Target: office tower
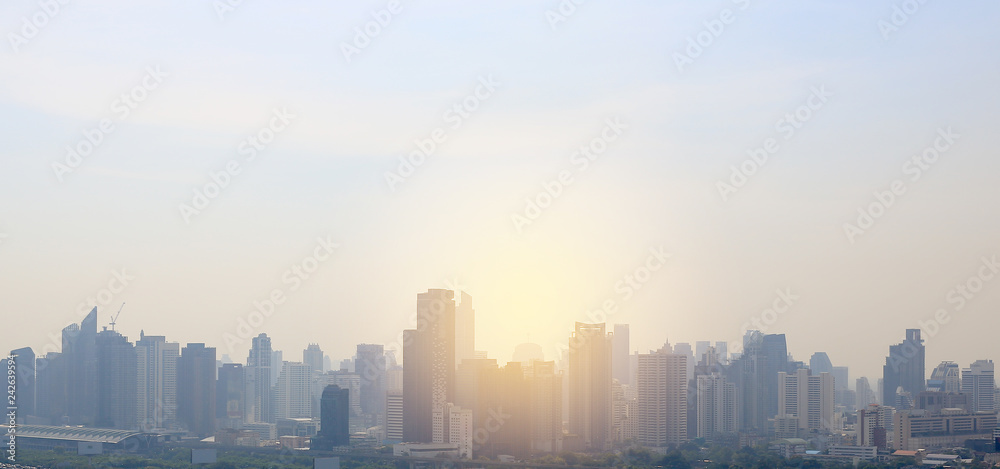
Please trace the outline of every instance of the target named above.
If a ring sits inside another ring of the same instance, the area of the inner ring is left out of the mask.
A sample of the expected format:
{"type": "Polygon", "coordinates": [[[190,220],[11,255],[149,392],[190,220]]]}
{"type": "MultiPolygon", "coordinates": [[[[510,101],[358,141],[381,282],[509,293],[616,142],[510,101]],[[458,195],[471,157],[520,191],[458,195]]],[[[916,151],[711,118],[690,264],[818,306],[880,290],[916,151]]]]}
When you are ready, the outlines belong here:
{"type": "Polygon", "coordinates": [[[27,415],[36,415],[36,378],[35,374],[36,362],[35,354],[29,346],[11,351],[10,355],[14,356],[14,363],[16,367],[17,391],[17,402],[18,412],[17,419],[18,423],[23,423],[27,415]]]}
{"type": "Polygon", "coordinates": [[[888,449],[891,445],[890,437],[893,423],[894,409],[891,407],[873,404],[858,410],[857,437],[857,446],[875,446],[882,450],[888,449]]]}
{"type": "Polygon", "coordinates": [[[629,362],[630,348],[629,324],[615,324],[613,335],[612,364],[612,378],[617,380],[624,385],[629,385],[631,382],[629,362]]]}
{"type": "Polygon", "coordinates": [[[932,371],[931,376],[927,382],[926,391],[937,391],[949,393],[955,393],[962,392],[961,385],[961,372],[960,368],[956,363],[949,361],[943,361],[932,371]]]}
{"type": "Polygon", "coordinates": [[[834,395],[834,377],[829,373],[821,373],[817,376],[812,374],[810,369],[799,369],[793,373],[779,372],[779,394],[778,398],[779,408],[776,417],[794,417],[797,421],[797,427],[800,433],[819,431],[831,432],[835,429],[833,420],[835,404],[834,395]]]}
{"type": "Polygon", "coordinates": [[[689,380],[693,379],[693,374],[694,368],[697,363],[694,353],[694,350],[689,343],[678,343],[673,348],[673,353],[683,355],[687,358],[687,379],[689,380]]]}
{"type": "Polygon", "coordinates": [[[311,449],[318,450],[330,450],[334,447],[341,446],[348,446],[350,442],[349,421],[349,393],[348,389],[342,389],[335,385],[329,385],[324,389],[321,399],[321,415],[320,430],[312,441],[311,449]]]}
{"type": "Polygon", "coordinates": [[[474,432],[473,421],[473,412],[469,409],[463,409],[450,403],[446,406],[449,420],[449,435],[448,442],[458,446],[459,454],[460,458],[473,459],[474,432]]]}
{"type": "MultiPolygon", "coordinates": [[[[768,401],[766,383],[767,370],[766,366],[766,358],[762,351],[763,335],[758,331],[747,331],[744,337],[742,353],[727,377],[736,381],[740,395],[739,406],[740,414],[740,424],[743,430],[760,432],[767,430],[768,416],[768,401]]],[[[775,392],[775,401],[777,397],[775,392]]]]}
{"type": "Polygon", "coordinates": [[[122,429],[126,430],[135,428],[136,424],[137,375],[137,362],[135,350],[132,343],[116,331],[106,329],[97,334],[95,342],[97,363],[98,403],[95,426],[102,428],[122,429]]]}
{"type": "Polygon", "coordinates": [[[324,373],[324,354],[318,344],[309,344],[306,349],[303,350],[303,363],[307,365],[312,372],[319,373],[324,373]]]}
{"type": "Polygon", "coordinates": [[[310,387],[312,372],[310,365],[298,362],[284,362],[274,392],[274,405],[275,419],[307,418],[312,416],[312,403],[310,393],[310,387]]]}
{"type": "Polygon", "coordinates": [[[605,324],[590,324],[577,322],[574,331],[569,340],[569,368],[568,372],[569,386],[569,433],[579,436],[584,450],[593,451],[604,451],[610,447],[611,439],[611,388],[612,334],[605,334],[605,324]]]}
{"type": "Polygon", "coordinates": [[[526,366],[535,361],[544,361],[544,355],[542,347],[540,345],[533,343],[522,343],[515,346],[512,358],[512,361],[521,363],[526,366]]]}
{"type": "Polygon", "coordinates": [[[629,435],[629,429],[638,427],[634,425],[629,420],[629,405],[630,399],[626,396],[628,385],[620,383],[617,379],[613,379],[612,384],[612,439],[615,444],[627,441],[630,437],[634,437],[637,435],[629,435]]]}
{"type": "Polygon", "coordinates": [[[274,423],[272,387],[272,376],[275,372],[272,367],[273,352],[271,346],[271,340],[266,334],[262,333],[252,340],[251,346],[245,371],[247,383],[246,399],[248,407],[246,411],[248,421],[258,423],[274,423]]]}
{"type": "Polygon", "coordinates": [[[766,417],[771,418],[778,414],[778,372],[790,371],[785,334],[768,334],[763,336],[761,344],[761,352],[765,358],[764,394],[766,401],[766,417]]]}
{"type": "Polygon", "coordinates": [[[385,434],[384,439],[388,442],[403,442],[403,396],[401,390],[389,390],[386,394],[386,402],[385,407],[386,411],[385,424],[385,434]]]}
{"type": "Polygon", "coordinates": [[[826,352],[816,352],[811,356],[809,366],[815,376],[821,373],[833,373],[833,365],[826,352]]]}
{"type": "Polygon", "coordinates": [[[695,364],[699,363],[704,355],[711,346],[711,341],[695,341],[695,364]]]}
{"type": "Polygon", "coordinates": [[[137,415],[138,427],[142,432],[168,428],[175,423],[177,412],[177,364],[180,350],[179,343],[167,342],[164,336],[146,336],[141,330],[140,338],[135,345],[137,360],[137,415]]]}
{"type": "Polygon", "coordinates": [[[906,329],[906,339],[899,344],[890,346],[890,352],[883,369],[883,375],[882,404],[900,408],[897,402],[897,393],[899,389],[915,397],[925,388],[925,349],[920,334],[920,329],[906,329]]]}
{"type": "Polygon", "coordinates": [[[246,406],[245,393],[245,371],[242,364],[232,363],[225,363],[218,371],[218,378],[216,386],[216,414],[218,421],[218,427],[223,428],[238,429],[244,420],[244,414],[246,406]]]}
{"type": "Polygon", "coordinates": [[[962,411],[969,412],[971,408],[971,402],[970,395],[963,393],[948,393],[940,391],[923,391],[917,397],[915,405],[916,409],[926,410],[935,413],[939,413],[945,409],[961,409],[962,411]]]}
{"type": "Polygon", "coordinates": [[[670,353],[666,346],[658,351],[639,355],[638,384],[638,441],[646,446],[663,447],[670,445],[679,445],[687,440],[687,398],[688,384],[687,375],[688,355],[670,353]]]}
{"type": "Polygon", "coordinates": [[[856,410],[866,409],[869,406],[876,403],[875,395],[866,377],[856,378],[856,393],[857,397],[856,402],[856,410]]]}
{"type": "Polygon", "coordinates": [[[455,312],[455,333],[454,337],[455,345],[455,357],[454,359],[456,367],[462,360],[474,358],[475,354],[475,311],[472,304],[472,297],[463,290],[460,294],[460,301],[456,307],[455,312]]]}
{"type": "Polygon", "coordinates": [[[216,426],[216,349],[212,347],[207,347],[202,343],[190,343],[182,349],[177,368],[177,377],[178,421],[184,425],[189,432],[200,437],[206,437],[214,434],[216,426]]]}
{"type": "Polygon", "coordinates": [[[67,388],[66,399],[66,416],[70,424],[93,425],[96,417],[97,403],[96,355],[97,311],[96,307],[81,321],[80,325],[73,324],[63,329],[62,334],[62,355],[65,361],[67,374],[66,383],[67,388]]]}
{"type": "Polygon", "coordinates": [[[401,394],[403,391],[403,385],[404,373],[403,366],[390,366],[386,371],[386,392],[397,392],[401,394]]]}
{"type": "MultiPolygon", "coordinates": [[[[281,370],[280,369],[284,363],[283,356],[283,352],[279,350],[272,350],[271,355],[271,368],[270,372],[271,380],[271,386],[272,388],[277,385],[277,380],[281,370]]],[[[272,392],[272,400],[273,398],[273,390],[272,392]]]]}
{"type": "MultiPolygon", "coordinates": [[[[552,385],[553,379],[541,379],[533,382],[531,377],[526,377],[520,362],[510,362],[503,368],[498,367],[495,359],[472,359],[463,361],[456,374],[456,387],[455,406],[472,411],[475,434],[476,454],[492,457],[502,454],[524,457],[530,453],[532,428],[531,409],[533,404],[538,408],[544,408],[546,398],[553,404],[554,397],[544,393],[556,391],[551,388],[541,390],[544,394],[541,399],[533,399],[531,392],[533,383],[539,386],[552,385]]],[[[546,409],[550,416],[553,410],[546,409]]],[[[531,368],[529,375],[535,371],[531,368]]]]}
{"type": "Polygon", "coordinates": [[[383,345],[369,344],[359,344],[357,348],[356,373],[360,378],[360,411],[369,418],[370,427],[378,424],[379,418],[384,412],[386,371],[386,363],[383,345]]]}
{"type": "Polygon", "coordinates": [[[444,439],[443,411],[446,404],[454,399],[455,358],[455,313],[454,292],[449,290],[431,289],[417,295],[417,329],[404,331],[404,355],[403,359],[404,375],[404,440],[410,442],[428,443],[444,439]],[[435,410],[439,418],[435,422],[435,410]]]}
{"type": "Polygon", "coordinates": [[[726,377],[717,372],[696,376],[697,388],[696,394],[697,408],[696,414],[697,422],[697,437],[711,439],[721,434],[728,434],[738,432],[738,396],[735,384],[727,381],[726,377]]]}
{"type": "Polygon", "coordinates": [[[727,365],[729,362],[728,346],[728,342],[722,341],[717,341],[715,344],[716,353],[718,354],[718,359],[720,364],[727,365]]]}
{"type": "Polygon", "coordinates": [[[37,358],[35,367],[36,375],[36,414],[52,425],[62,425],[68,423],[64,418],[66,411],[67,376],[65,359],[59,352],[49,352],[43,357],[37,358]]]}
{"type": "Polygon", "coordinates": [[[994,400],[996,386],[994,376],[994,365],[992,360],[978,360],[972,363],[969,368],[962,369],[962,392],[969,396],[969,410],[972,412],[995,412],[996,409],[994,400]]]}
{"type": "Polygon", "coordinates": [[[561,373],[556,371],[555,361],[539,361],[535,360],[525,368],[525,376],[529,392],[529,413],[531,420],[530,446],[532,452],[556,452],[561,451],[563,438],[562,390],[563,386],[563,377],[561,373]]]}

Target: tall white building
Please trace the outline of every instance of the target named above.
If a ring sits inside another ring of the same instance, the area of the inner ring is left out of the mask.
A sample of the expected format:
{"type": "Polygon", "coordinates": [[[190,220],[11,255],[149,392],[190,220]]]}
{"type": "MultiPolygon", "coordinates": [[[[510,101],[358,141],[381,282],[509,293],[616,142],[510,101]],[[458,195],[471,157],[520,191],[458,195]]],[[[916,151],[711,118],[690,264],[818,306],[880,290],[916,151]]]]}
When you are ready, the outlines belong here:
{"type": "Polygon", "coordinates": [[[865,409],[870,405],[876,403],[874,391],[873,391],[867,378],[865,377],[856,378],[856,393],[855,410],[860,410],[865,409]]]}
{"type": "Polygon", "coordinates": [[[710,439],[719,434],[732,433],[738,430],[738,423],[737,390],[735,384],[727,382],[725,377],[718,373],[713,373],[709,375],[698,375],[697,380],[697,413],[697,437],[710,439]]]}
{"type": "Polygon", "coordinates": [[[857,437],[857,446],[873,446],[883,450],[892,447],[892,441],[891,443],[893,421],[895,410],[891,407],[873,404],[858,410],[857,437]]]}
{"type": "Polygon", "coordinates": [[[449,443],[458,444],[459,454],[460,458],[473,459],[474,432],[473,427],[473,413],[471,409],[463,409],[448,403],[449,435],[449,443]]]}
{"type": "Polygon", "coordinates": [[[272,367],[272,357],[271,340],[266,334],[262,333],[258,336],[253,338],[245,372],[245,377],[247,381],[246,392],[246,401],[247,411],[245,417],[248,423],[274,423],[272,380],[276,381],[272,367]]]}
{"type": "Polygon", "coordinates": [[[972,412],[995,412],[995,390],[994,365],[992,360],[977,360],[967,368],[962,370],[962,392],[969,396],[969,410],[972,412]]]}
{"type": "Polygon", "coordinates": [[[834,377],[829,373],[820,373],[818,377],[811,375],[811,369],[800,369],[791,374],[779,371],[778,402],[778,417],[795,417],[798,421],[798,429],[806,431],[834,431],[836,427],[834,423],[835,396],[834,389],[834,377]]]}
{"type": "Polygon", "coordinates": [[[145,431],[168,428],[176,422],[177,404],[177,364],[180,353],[180,344],[173,342],[166,342],[164,336],[146,336],[140,332],[140,339],[136,342],[137,366],[137,425],[140,430],[145,431]]]}
{"type": "Polygon", "coordinates": [[[312,369],[308,364],[296,362],[284,362],[280,372],[275,390],[275,419],[288,418],[308,418],[312,416],[312,405],[310,391],[310,385],[312,369]]]}
{"type": "Polygon", "coordinates": [[[687,441],[687,367],[689,359],[688,355],[671,353],[665,347],[659,351],[638,355],[638,394],[637,398],[638,416],[638,441],[646,446],[661,447],[673,444],[679,444],[687,441]]]}
{"type": "Polygon", "coordinates": [[[385,407],[386,411],[385,432],[384,440],[394,442],[402,442],[403,438],[403,397],[401,391],[392,390],[388,390],[386,394],[386,403],[385,407]]]}

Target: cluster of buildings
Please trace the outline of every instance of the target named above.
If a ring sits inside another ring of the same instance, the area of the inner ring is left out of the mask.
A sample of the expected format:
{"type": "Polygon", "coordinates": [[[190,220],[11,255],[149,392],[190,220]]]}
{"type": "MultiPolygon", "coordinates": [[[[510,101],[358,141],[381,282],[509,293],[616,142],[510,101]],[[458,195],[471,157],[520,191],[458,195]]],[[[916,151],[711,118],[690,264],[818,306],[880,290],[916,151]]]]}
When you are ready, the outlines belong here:
{"type": "Polygon", "coordinates": [[[67,428],[114,429],[124,441],[142,434],[172,435],[229,445],[275,445],[314,450],[393,444],[397,455],[510,458],[565,451],[602,452],[635,444],[665,451],[696,438],[731,446],[768,445],[790,455],[810,450],[838,456],[872,459],[899,451],[915,451],[968,445],[971,440],[996,449],[997,394],[992,361],[979,359],[966,368],[944,361],[925,378],[924,346],[918,329],[907,330],[904,341],[891,347],[876,387],[863,377],[851,382],[848,367],[834,366],[825,352],[814,353],[807,364],[788,354],[785,335],[748,331],[732,353],[727,342],[669,343],[643,354],[631,350],[628,325],[576,323],[560,359],[546,361],[538,344],[519,344],[512,360],[503,365],[475,347],[475,314],[469,294],[434,288],[417,295],[417,324],[401,336],[402,364],[383,345],[358,344],[355,356],[334,369],[318,345],[308,345],[299,361],[286,361],[265,333],[253,338],[245,365],[218,358],[215,349],[200,343],[180,344],[142,333],[134,343],[113,329],[97,331],[96,310],[62,331],[62,351],[35,358],[30,348],[14,350],[18,380],[18,421],[35,433],[65,432],[67,428]]]}

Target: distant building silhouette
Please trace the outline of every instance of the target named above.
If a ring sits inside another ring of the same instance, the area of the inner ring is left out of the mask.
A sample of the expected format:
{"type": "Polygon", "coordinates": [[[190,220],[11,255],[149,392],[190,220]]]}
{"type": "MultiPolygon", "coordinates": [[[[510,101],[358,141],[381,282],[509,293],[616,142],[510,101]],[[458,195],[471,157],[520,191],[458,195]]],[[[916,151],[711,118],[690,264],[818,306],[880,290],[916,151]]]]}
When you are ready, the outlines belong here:
{"type": "Polygon", "coordinates": [[[36,358],[34,353],[30,347],[26,347],[11,351],[16,368],[17,390],[17,401],[18,413],[17,418],[19,423],[23,423],[26,417],[36,415],[36,378],[35,374],[36,362],[36,358]]]}
{"type": "Polygon", "coordinates": [[[969,368],[962,369],[962,392],[969,396],[969,410],[972,412],[995,412],[996,408],[995,403],[995,397],[996,385],[994,375],[994,365],[992,360],[978,360],[972,363],[969,368]]]}
{"type": "Polygon", "coordinates": [[[386,369],[386,361],[383,344],[359,344],[356,351],[357,357],[355,368],[356,373],[360,378],[360,409],[363,414],[368,417],[368,426],[376,426],[384,417],[386,369]]]}
{"type": "Polygon", "coordinates": [[[324,373],[324,353],[318,344],[309,344],[303,352],[303,361],[310,369],[314,373],[324,373]]]}
{"type": "Polygon", "coordinates": [[[242,364],[228,363],[219,368],[216,389],[216,415],[219,428],[237,429],[244,420],[244,414],[246,406],[245,393],[245,370],[242,364]]]}
{"type": "Polygon", "coordinates": [[[68,423],[76,425],[91,425],[95,423],[97,407],[96,345],[97,325],[97,311],[96,306],[81,322],[79,326],[73,324],[63,329],[62,334],[62,355],[65,360],[67,376],[66,381],[66,415],[68,423]]]}
{"type": "Polygon", "coordinates": [[[912,397],[916,397],[919,393],[925,389],[925,347],[921,338],[921,329],[906,329],[906,339],[899,344],[890,346],[890,352],[883,369],[883,389],[882,404],[902,408],[897,401],[897,391],[900,389],[912,397]]]}
{"type": "Polygon", "coordinates": [[[177,365],[180,353],[179,343],[167,342],[164,336],[147,336],[140,330],[140,338],[135,345],[137,360],[137,412],[138,428],[143,431],[168,428],[175,424],[177,413],[177,365]]]}
{"type": "Polygon", "coordinates": [[[214,434],[216,426],[216,349],[212,347],[207,347],[202,343],[190,343],[182,349],[178,365],[177,393],[178,403],[178,420],[192,433],[200,437],[206,437],[214,434]]]}
{"type": "Polygon", "coordinates": [[[569,340],[569,368],[568,372],[569,388],[569,433],[577,436],[585,450],[594,451],[603,451],[609,449],[611,442],[612,401],[611,397],[612,371],[612,334],[605,334],[605,324],[590,324],[577,322],[574,331],[569,340]]]}
{"type": "Polygon", "coordinates": [[[630,353],[630,333],[628,324],[614,324],[612,344],[612,378],[618,380],[621,384],[628,385],[632,382],[629,363],[630,353]]]}
{"type": "Polygon", "coordinates": [[[277,374],[271,365],[273,357],[270,338],[266,334],[262,333],[254,338],[253,337],[245,371],[246,375],[246,398],[247,406],[246,417],[248,422],[265,423],[274,423],[272,387],[272,373],[277,374]]]}
{"type": "Polygon", "coordinates": [[[403,367],[404,371],[403,406],[403,436],[405,441],[422,443],[441,442],[445,439],[444,409],[446,405],[454,400],[455,362],[455,313],[454,292],[448,290],[432,289],[417,295],[417,329],[404,331],[403,367]]]}
{"type": "Polygon", "coordinates": [[[133,344],[125,337],[116,331],[104,330],[96,335],[97,372],[98,380],[98,405],[95,425],[102,428],[125,429],[133,429],[137,427],[136,413],[137,403],[137,357],[133,344]]]}
{"type": "Polygon", "coordinates": [[[461,290],[455,313],[455,361],[456,367],[465,359],[471,359],[475,357],[475,311],[473,307],[472,296],[461,290]]]}

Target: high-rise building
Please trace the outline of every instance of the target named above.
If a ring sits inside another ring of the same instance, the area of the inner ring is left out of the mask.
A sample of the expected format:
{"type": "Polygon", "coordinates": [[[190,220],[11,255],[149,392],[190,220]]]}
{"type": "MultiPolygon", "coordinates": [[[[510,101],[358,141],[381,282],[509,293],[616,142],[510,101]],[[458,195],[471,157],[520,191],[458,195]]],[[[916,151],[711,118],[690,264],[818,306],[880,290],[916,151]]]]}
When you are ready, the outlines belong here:
{"type": "Polygon", "coordinates": [[[35,373],[36,363],[36,358],[34,353],[30,347],[26,347],[11,351],[10,355],[14,357],[14,363],[16,368],[17,398],[17,406],[18,410],[17,419],[18,423],[23,423],[26,417],[36,415],[36,377],[35,373]]]}
{"type": "Polygon", "coordinates": [[[449,435],[448,442],[458,446],[459,453],[459,457],[469,459],[473,459],[474,436],[473,417],[473,413],[471,409],[463,409],[448,403],[447,408],[449,423],[449,435]]]}
{"type": "MultiPolygon", "coordinates": [[[[761,432],[768,430],[770,381],[769,377],[768,356],[764,354],[762,348],[764,335],[758,331],[752,330],[746,332],[743,341],[742,355],[731,369],[732,376],[727,374],[727,378],[731,378],[736,382],[740,395],[739,403],[740,417],[740,425],[744,431],[761,432]]],[[[775,374],[773,387],[777,388],[777,375],[775,374]]],[[[777,392],[775,388],[773,400],[777,401],[777,392]]]]}
{"type": "Polygon", "coordinates": [[[898,409],[902,408],[897,401],[898,391],[902,391],[915,398],[925,387],[925,347],[920,335],[920,329],[906,329],[906,339],[899,344],[890,346],[890,351],[883,369],[883,375],[882,404],[895,407],[898,409]]]}
{"type": "Polygon", "coordinates": [[[182,349],[177,367],[177,375],[178,421],[184,425],[189,432],[200,437],[206,437],[214,434],[216,426],[216,349],[212,347],[207,347],[202,343],[190,343],[182,349]]]}
{"type": "Polygon", "coordinates": [[[791,371],[786,344],[786,339],[784,334],[768,334],[763,336],[761,344],[761,352],[765,358],[764,394],[767,412],[766,418],[774,417],[778,411],[778,390],[779,384],[778,373],[784,371],[786,372],[791,371]]]}
{"type": "Polygon", "coordinates": [[[555,361],[533,361],[525,369],[525,376],[529,392],[529,412],[531,423],[531,431],[530,444],[532,452],[557,452],[562,450],[563,432],[562,395],[563,377],[561,372],[556,372],[555,361]]]}
{"type": "Polygon", "coordinates": [[[140,338],[135,345],[137,360],[137,426],[142,431],[170,428],[175,424],[177,413],[177,365],[180,353],[179,343],[165,341],[165,336],[147,336],[141,330],[140,338]]]}
{"type": "Polygon", "coordinates": [[[950,393],[955,393],[962,392],[961,385],[961,372],[960,368],[956,363],[949,361],[943,361],[932,371],[931,376],[927,381],[926,390],[950,393]]]}
{"type": "Polygon", "coordinates": [[[646,446],[663,447],[670,445],[679,445],[687,440],[687,417],[688,413],[687,398],[688,391],[687,368],[689,357],[683,354],[671,353],[666,347],[661,350],[639,355],[637,399],[638,415],[638,441],[646,446]]]}
{"type": "Polygon", "coordinates": [[[871,404],[876,404],[876,400],[874,392],[871,387],[867,377],[861,377],[856,379],[856,410],[860,410],[868,408],[871,404]]]}
{"type": "Polygon", "coordinates": [[[244,414],[246,406],[245,393],[245,371],[242,364],[232,363],[225,363],[218,371],[218,377],[216,387],[216,414],[218,421],[218,427],[223,428],[237,429],[244,420],[244,414]]]}
{"type": "Polygon", "coordinates": [[[67,377],[65,356],[58,352],[49,352],[43,357],[36,358],[35,370],[36,376],[36,415],[53,425],[59,425],[68,424],[68,420],[64,419],[66,411],[67,377]]]}
{"type": "Polygon", "coordinates": [[[102,428],[125,429],[132,429],[136,427],[137,369],[136,353],[132,343],[125,337],[113,330],[104,330],[96,335],[96,355],[97,359],[98,405],[95,425],[102,428]]]}
{"type": "Polygon", "coordinates": [[[445,440],[443,416],[446,404],[454,401],[455,361],[455,319],[456,311],[453,292],[449,290],[432,289],[417,295],[417,329],[404,331],[403,365],[404,369],[404,441],[426,443],[445,440]]]}
{"type": "Polygon", "coordinates": [[[569,432],[578,436],[585,450],[594,451],[603,451],[609,448],[611,443],[611,427],[612,407],[611,393],[612,375],[611,365],[612,359],[612,334],[605,334],[605,324],[590,324],[577,322],[574,331],[569,340],[569,368],[568,372],[569,388],[569,432]]]}
{"type": "Polygon", "coordinates": [[[695,341],[695,362],[696,364],[700,362],[705,354],[711,346],[711,341],[695,341]]]}
{"type": "Polygon", "coordinates": [[[348,389],[342,389],[335,385],[329,385],[324,389],[321,399],[321,415],[320,430],[312,441],[311,449],[320,450],[328,450],[338,446],[346,446],[350,444],[349,419],[349,393],[348,389]]]}
{"type": "Polygon", "coordinates": [[[360,411],[369,418],[371,426],[377,424],[384,411],[385,396],[386,362],[383,345],[369,344],[358,344],[357,349],[357,356],[355,368],[356,373],[360,378],[360,411]]]}
{"type": "Polygon", "coordinates": [[[274,423],[272,387],[272,376],[275,372],[272,367],[273,351],[271,347],[271,340],[266,334],[262,333],[252,339],[251,347],[248,358],[247,365],[245,369],[247,386],[246,394],[247,404],[246,417],[248,422],[263,423],[274,423]]]}
{"type": "Polygon", "coordinates": [[[324,373],[324,353],[318,344],[309,344],[306,349],[303,350],[303,363],[307,365],[312,372],[319,373],[324,373]]]}
{"type": "Polygon", "coordinates": [[[298,362],[284,362],[274,392],[274,403],[275,419],[307,418],[312,416],[312,403],[310,393],[310,385],[313,372],[309,365],[298,362]]]}
{"type": "Polygon", "coordinates": [[[834,393],[834,377],[829,373],[821,373],[817,376],[812,374],[810,369],[798,369],[793,373],[779,372],[779,409],[776,417],[793,417],[797,419],[797,427],[801,433],[818,431],[831,432],[835,429],[834,420],[834,410],[835,406],[834,393]]]}
{"type": "Polygon", "coordinates": [[[456,307],[455,314],[455,363],[456,367],[465,359],[471,359],[475,357],[475,311],[473,307],[471,295],[463,291],[460,294],[460,301],[456,307]]]}
{"type": "Polygon", "coordinates": [[[615,324],[613,334],[612,363],[612,378],[617,380],[623,385],[630,385],[631,381],[629,362],[630,348],[630,333],[628,324],[615,324]]]}
{"type": "Polygon", "coordinates": [[[539,344],[533,343],[522,343],[515,346],[514,352],[511,361],[522,363],[522,365],[528,366],[534,361],[544,361],[544,353],[542,348],[539,344]]]}
{"type": "Polygon", "coordinates": [[[994,400],[996,385],[994,375],[994,365],[992,360],[978,360],[972,363],[969,368],[962,369],[962,377],[961,384],[963,393],[969,396],[969,410],[972,412],[995,412],[996,408],[994,400]]]}
{"type": "Polygon", "coordinates": [[[62,355],[66,363],[66,416],[69,424],[93,425],[96,419],[97,403],[96,351],[97,319],[97,311],[96,307],[81,321],[80,325],[73,324],[63,329],[62,334],[62,355]]]}
{"type": "Polygon", "coordinates": [[[687,361],[687,379],[692,380],[694,376],[693,373],[697,362],[695,356],[694,350],[689,343],[679,343],[673,346],[673,353],[685,356],[687,361]]]}
{"type": "Polygon", "coordinates": [[[810,359],[809,367],[814,375],[818,375],[821,373],[833,373],[833,365],[827,353],[825,352],[815,352],[810,359]]]}
{"type": "Polygon", "coordinates": [[[697,376],[697,392],[696,396],[697,404],[697,437],[711,439],[719,435],[735,433],[738,429],[738,396],[735,384],[727,381],[726,377],[717,372],[697,376]]]}
{"type": "Polygon", "coordinates": [[[891,447],[891,435],[893,423],[894,409],[888,406],[882,406],[874,404],[858,410],[857,437],[857,446],[873,446],[877,447],[881,450],[885,450],[891,447]]]}
{"type": "Polygon", "coordinates": [[[386,409],[385,426],[385,434],[384,439],[388,442],[403,442],[403,396],[401,391],[391,390],[387,391],[385,409],[386,409]]]}

